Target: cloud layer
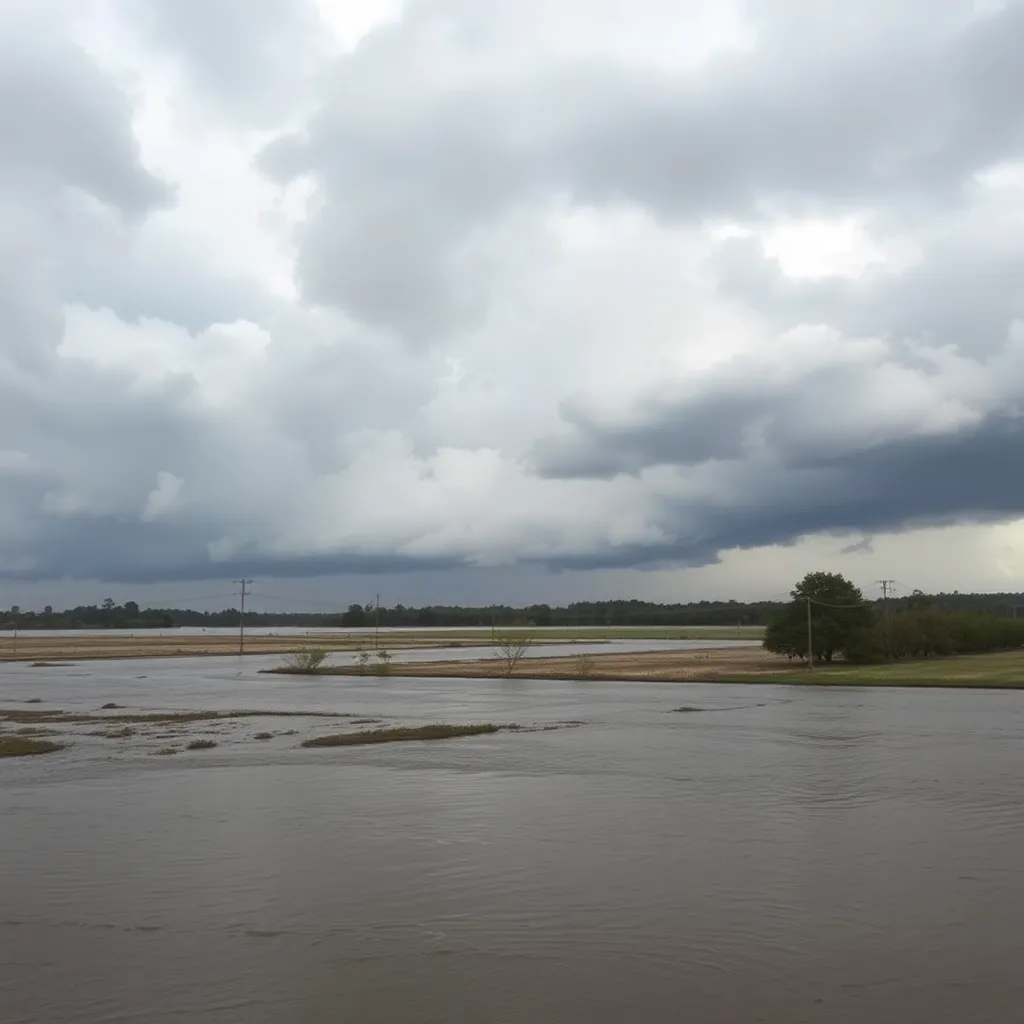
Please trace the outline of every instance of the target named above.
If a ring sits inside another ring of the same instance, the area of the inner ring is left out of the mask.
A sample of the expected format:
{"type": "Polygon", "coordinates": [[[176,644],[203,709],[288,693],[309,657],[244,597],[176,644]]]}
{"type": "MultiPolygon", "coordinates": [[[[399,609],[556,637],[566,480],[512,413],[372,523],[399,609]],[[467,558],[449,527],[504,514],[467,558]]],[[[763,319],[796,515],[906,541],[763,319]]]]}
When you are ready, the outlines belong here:
{"type": "Polygon", "coordinates": [[[324,0],[167,2],[12,0],[0,17],[0,575],[12,579],[173,580],[523,566],[570,570],[709,564],[724,550],[780,544],[817,533],[875,534],[946,523],[988,523],[1024,517],[1024,481],[1018,472],[1024,387],[1024,4],[949,0],[871,0],[857,5],[790,0],[764,5],[643,0],[557,3],[430,0],[368,6],[346,33],[346,5],[324,0]]]}

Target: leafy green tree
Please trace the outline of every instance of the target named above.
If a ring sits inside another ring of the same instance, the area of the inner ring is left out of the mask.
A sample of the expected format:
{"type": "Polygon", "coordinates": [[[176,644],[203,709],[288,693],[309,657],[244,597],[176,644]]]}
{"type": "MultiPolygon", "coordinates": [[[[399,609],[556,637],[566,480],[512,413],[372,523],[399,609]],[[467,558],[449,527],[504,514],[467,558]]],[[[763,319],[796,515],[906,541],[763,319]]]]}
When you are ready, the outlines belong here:
{"type": "Polygon", "coordinates": [[[342,624],[347,627],[365,627],[367,623],[368,619],[366,611],[362,605],[352,603],[342,617],[342,624]]]}
{"type": "Polygon", "coordinates": [[[877,642],[871,634],[875,619],[860,590],[839,573],[815,572],[806,575],[791,591],[792,600],[767,626],[763,645],[767,650],[791,657],[808,658],[808,603],[810,607],[811,632],[814,660],[830,662],[838,655],[855,655],[858,660],[873,660],[873,649],[877,642]]]}
{"type": "Polygon", "coordinates": [[[535,626],[542,627],[546,627],[552,625],[552,609],[547,604],[531,605],[525,610],[530,623],[535,626]]]}

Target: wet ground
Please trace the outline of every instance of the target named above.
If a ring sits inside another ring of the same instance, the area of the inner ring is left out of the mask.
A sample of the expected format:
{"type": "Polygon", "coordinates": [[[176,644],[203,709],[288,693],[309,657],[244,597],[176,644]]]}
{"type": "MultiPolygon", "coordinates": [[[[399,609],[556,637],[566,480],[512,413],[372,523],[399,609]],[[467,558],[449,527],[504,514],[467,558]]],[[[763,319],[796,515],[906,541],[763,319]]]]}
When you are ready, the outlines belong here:
{"type": "Polygon", "coordinates": [[[4,666],[0,673],[0,707],[90,713],[113,701],[111,716],[158,709],[337,712],[353,719],[252,719],[187,726],[212,731],[218,747],[158,758],[140,735],[120,740],[74,734],[69,749],[43,757],[0,761],[0,1019],[7,1022],[171,1021],[175,1022],[660,1021],[870,1024],[1018,1020],[1024,1004],[1018,949],[1024,913],[1024,704],[1019,693],[548,682],[341,677],[308,679],[257,674],[279,658],[92,663],[57,669],[4,666]],[[302,750],[301,738],[318,730],[352,728],[356,718],[395,724],[494,722],[536,725],[582,722],[578,727],[355,749],[302,750]],[[267,742],[253,739],[266,722],[281,733],[267,742]]]}

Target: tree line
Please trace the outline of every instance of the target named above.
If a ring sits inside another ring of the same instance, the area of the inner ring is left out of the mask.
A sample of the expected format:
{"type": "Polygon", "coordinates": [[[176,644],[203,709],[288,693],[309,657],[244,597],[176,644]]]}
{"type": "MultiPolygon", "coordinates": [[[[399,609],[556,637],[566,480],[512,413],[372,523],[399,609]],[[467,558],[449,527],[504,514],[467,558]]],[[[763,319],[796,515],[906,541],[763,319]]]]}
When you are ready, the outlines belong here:
{"type": "MultiPolygon", "coordinates": [[[[684,603],[660,603],[636,600],[580,601],[559,607],[546,604],[477,606],[438,605],[411,607],[400,604],[379,609],[373,604],[339,604],[339,610],[322,612],[263,612],[246,609],[246,626],[316,628],[347,626],[357,628],[384,627],[494,627],[499,628],[605,626],[772,626],[775,636],[787,621],[786,634],[793,656],[804,657],[797,630],[792,630],[792,601],[704,601],[684,603]]],[[[925,636],[935,646],[935,613],[968,615],[954,630],[952,622],[944,635],[959,637],[957,644],[967,644],[966,634],[978,629],[977,618],[1005,623],[1019,612],[1024,623],[1024,594],[964,594],[910,595],[884,602],[866,601],[855,587],[853,599],[844,590],[829,603],[827,586],[813,612],[822,625],[819,631],[824,642],[845,619],[832,621],[824,604],[858,603],[875,610],[871,618],[892,619],[891,650],[921,649],[922,640],[905,638],[925,636]],[[933,618],[922,617],[920,627],[911,628],[912,619],[898,617],[907,612],[922,612],[924,600],[933,618]]],[[[58,612],[48,605],[39,611],[15,606],[0,614],[0,629],[89,629],[208,628],[237,626],[241,617],[236,606],[212,612],[177,608],[143,607],[131,600],[117,605],[110,597],[95,605],[82,605],[58,612]]],[[[825,646],[822,651],[836,653],[842,648],[825,646]]]]}
{"type": "Polygon", "coordinates": [[[916,658],[981,653],[1024,646],[1024,616],[1016,616],[1024,607],[1016,595],[964,595],[1000,599],[988,602],[951,602],[948,595],[930,596],[918,591],[897,600],[867,601],[860,589],[839,574],[820,572],[807,574],[791,591],[792,601],[780,609],[768,623],[763,644],[766,650],[807,661],[810,652],[816,662],[831,662],[839,657],[848,662],[865,664],[916,658]]]}
{"type": "MultiPolygon", "coordinates": [[[[246,626],[315,628],[334,627],[371,628],[375,626],[415,628],[446,627],[470,627],[625,626],[764,625],[781,604],[774,602],[701,601],[688,604],[662,604],[634,600],[624,601],[582,602],[560,607],[541,604],[522,606],[496,605],[483,607],[439,605],[412,607],[400,604],[390,607],[353,603],[336,612],[264,612],[245,609],[246,626]]],[[[0,611],[0,629],[118,629],[230,627],[239,625],[240,613],[236,606],[217,611],[157,607],[143,608],[130,600],[119,606],[109,597],[97,605],[79,606],[59,612],[49,605],[39,612],[14,606],[6,613],[0,611]]]]}

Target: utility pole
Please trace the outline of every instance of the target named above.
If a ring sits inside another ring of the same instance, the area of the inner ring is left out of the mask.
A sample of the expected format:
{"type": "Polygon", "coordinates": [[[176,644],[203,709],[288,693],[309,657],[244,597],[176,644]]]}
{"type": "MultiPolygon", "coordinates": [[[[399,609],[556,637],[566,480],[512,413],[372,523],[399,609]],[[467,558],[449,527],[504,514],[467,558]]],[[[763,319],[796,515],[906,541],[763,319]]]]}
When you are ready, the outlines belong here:
{"type": "Polygon", "coordinates": [[[886,625],[885,637],[887,661],[892,661],[892,655],[891,618],[890,612],[889,599],[890,593],[895,589],[895,581],[891,580],[881,580],[876,582],[881,586],[883,606],[883,613],[886,625]]]}
{"type": "Polygon", "coordinates": [[[813,644],[811,598],[807,596],[806,600],[807,616],[807,634],[808,656],[808,669],[813,670],[814,665],[813,644]]]}
{"type": "Polygon", "coordinates": [[[375,649],[379,649],[380,612],[380,596],[378,592],[376,596],[375,607],[375,649]]]}
{"type": "Polygon", "coordinates": [[[250,579],[244,579],[233,581],[240,585],[240,612],[239,635],[239,655],[244,654],[244,630],[245,600],[248,593],[247,589],[254,581],[250,579]]]}

